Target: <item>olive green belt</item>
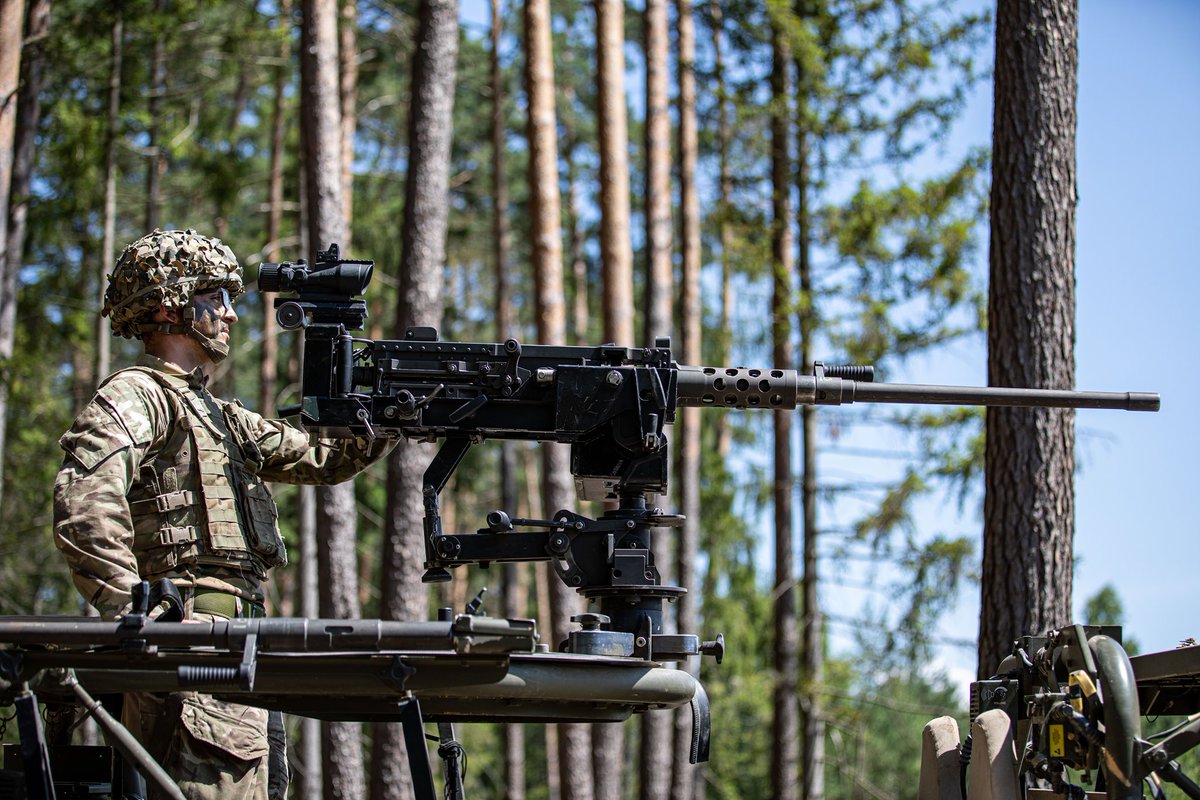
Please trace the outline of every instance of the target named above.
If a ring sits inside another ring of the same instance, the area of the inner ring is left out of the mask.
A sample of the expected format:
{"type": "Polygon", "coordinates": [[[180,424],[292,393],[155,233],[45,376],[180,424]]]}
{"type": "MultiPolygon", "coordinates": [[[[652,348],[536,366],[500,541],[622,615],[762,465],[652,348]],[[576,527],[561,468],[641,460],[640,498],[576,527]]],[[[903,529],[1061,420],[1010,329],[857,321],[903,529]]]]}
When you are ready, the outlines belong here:
{"type": "Polygon", "coordinates": [[[222,591],[206,588],[198,587],[194,589],[193,613],[207,614],[224,617],[228,619],[239,618],[261,618],[265,616],[265,609],[263,605],[222,591]]]}

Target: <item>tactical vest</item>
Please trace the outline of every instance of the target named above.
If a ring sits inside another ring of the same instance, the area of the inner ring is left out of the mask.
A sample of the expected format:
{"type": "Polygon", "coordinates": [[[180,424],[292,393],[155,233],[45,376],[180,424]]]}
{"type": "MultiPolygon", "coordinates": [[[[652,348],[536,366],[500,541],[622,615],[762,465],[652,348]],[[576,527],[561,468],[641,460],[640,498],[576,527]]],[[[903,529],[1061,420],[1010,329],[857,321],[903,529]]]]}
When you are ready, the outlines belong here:
{"type": "Polygon", "coordinates": [[[182,378],[173,378],[150,368],[132,367],[161,385],[174,418],[158,451],[148,453],[128,497],[134,530],[134,550],[143,577],[151,578],[178,572],[180,568],[205,565],[251,569],[262,579],[270,568],[287,563],[285,546],[278,529],[277,510],[268,487],[257,475],[263,458],[236,405],[192,390],[182,378]]]}

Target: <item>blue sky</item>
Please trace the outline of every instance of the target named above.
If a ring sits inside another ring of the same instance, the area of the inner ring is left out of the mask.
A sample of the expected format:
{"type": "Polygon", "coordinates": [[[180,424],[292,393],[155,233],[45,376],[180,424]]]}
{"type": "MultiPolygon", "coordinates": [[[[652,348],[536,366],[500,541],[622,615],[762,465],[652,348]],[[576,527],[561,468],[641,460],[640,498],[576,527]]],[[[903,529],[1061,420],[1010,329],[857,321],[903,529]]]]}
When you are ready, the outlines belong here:
{"type": "MultiPolygon", "coordinates": [[[[1200,4],[1180,1],[1130,4],[1116,0],[1082,0],[1080,14],[1077,176],[1079,191],[1076,226],[1077,384],[1078,389],[1159,391],[1163,408],[1158,414],[1094,411],[1077,414],[1076,538],[1075,609],[1081,622],[1084,601],[1107,583],[1116,588],[1126,607],[1126,632],[1146,651],[1173,648],[1183,637],[1200,636],[1200,580],[1195,569],[1200,557],[1200,521],[1196,508],[1200,419],[1194,409],[1200,389],[1197,350],[1200,345],[1200,263],[1196,243],[1200,160],[1200,4]]],[[[981,346],[931,360],[931,381],[986,380],[986,354],[981,346]]],[[[957,134],[966,141],[987,141],[991,125],[991,87],[986,84],[973,100],[957,134]]],[[[974,638],[978,622],[978,590],[972,586],[940,627],[945,637],[974,638]]],[[[969,674],[975,668],[972,653],[949,647],[942,654],[955,675],[969,674]]],[[[959,523],[966,533],[979,528],[970,508],[959,523]]]]}
{"type": "Polygon", "coordinates": [[[1116,586],[1127,606],[1127,629],[1147,650],[1171,648],[1186,636],[1200,636],[1200,581],[1195,568],[1200,558],[1200,520],[1196,508],[1200,419],[1195,412],[1200,386],[1197,349],[1200,345],[1200,263],[1196,242],[1200,204],[1200,4],[1180,1],[1130,4],[1110,0],[1081,2],[1078,155],[1079,204],[1077,222],[1077,380],[1080,386],[1160,390],[1163,409],[1156,415],[1128,414],[1078,419],[1081,430],[1102,426],[1112,443],[1083,441],[1082,472],[1077,482],[1077,602],[1106,582],[1116,586]]]}
{"type": "MultiPolygon", "coordinates": [[[[1200,636],[1200,576],[1200,520],[1196,508],[1200,419],[1193,409],[1200,390],[1197,350],[1200,345],[1200,260],[1196,247],[1200,151],[1200,4],[1179,1],[1130,4],[1116,0],[1082,0],[1080,12],[1076,248],[1076,388],[1106,391],[1156,391],[1162,394],[1162,410],[1156,414],[1085,410],[1077,413],[1076,554],[1074,605],[1079,622],[1085,601],[1106,584],[1115,587],[1124,603],[1126,636],[1136,639],[1143,652],[1172,648],[1187,636],[1200,636]]],[[[977,340],[917,361],[890,380],[983,384],[986,380],[986,348],[977,340]]],[[[936,503],[926,504],[916,522],[924,538],[939,532],[980,535],[978,505],[969,501],[963,515],[936,503]]],[[[951,150],[990,140],[992,106],[991,83],[983,83],[952,136],[951,150]]],[[[978,630],[978,586],[969,586],[938,628],[944,640],[974,639],[978,630]]],[[[940,665],[965,689],[976,668],[973,648],[943,645],[940,665]]],[[[827,586],[822,597],[824,607],[844,607],[848,599],[868,603],[880,593],[827,586]]],[[[830,629],[835,650],[851,642],[845,628],[830,629]]],[[[986,275],[986,244],[979,255],[981,274],[986,275]]],[[[862,571],[849,582],[876,579],[862,571]]]]}

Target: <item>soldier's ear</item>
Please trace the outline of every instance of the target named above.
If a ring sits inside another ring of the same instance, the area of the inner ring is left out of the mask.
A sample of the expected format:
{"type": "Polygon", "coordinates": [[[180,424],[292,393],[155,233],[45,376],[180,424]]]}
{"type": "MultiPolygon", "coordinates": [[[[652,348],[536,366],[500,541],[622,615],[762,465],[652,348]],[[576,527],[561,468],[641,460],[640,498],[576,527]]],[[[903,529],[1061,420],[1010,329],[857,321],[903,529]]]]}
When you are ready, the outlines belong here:
{"type": "Polygon", "coordinates": [[[153,322],[163,322],[177,324],[182,321],[182,315],[179,310],[170,308],[165,305],[160,305],[153,315],[153,322]]]}

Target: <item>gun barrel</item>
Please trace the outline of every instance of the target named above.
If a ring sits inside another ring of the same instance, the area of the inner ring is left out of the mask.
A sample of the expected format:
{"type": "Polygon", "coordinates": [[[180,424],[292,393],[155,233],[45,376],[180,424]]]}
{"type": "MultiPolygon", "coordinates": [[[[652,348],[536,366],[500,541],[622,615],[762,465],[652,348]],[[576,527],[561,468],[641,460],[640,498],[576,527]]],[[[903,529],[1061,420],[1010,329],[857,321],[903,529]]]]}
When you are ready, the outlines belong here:
{"type": "Polygon", "coordinates": [[[836,405],[857,402],[996,406],[1117,409],[1135,411],[1158,411],[1161,403],[1157,393],[1129,392],[1090,392],[1067,390],[876,383],[802,374],[795,370],[697,367],[679,366],[677,381],[677,401],[680,406],[789,409],[802,405],[836,405]]]}
{"type": "Polygon", "coordinates": [[[886,384],[858,383],[854,390],[854,400],[866,402],[941,404],[991,406],[1113,409],[1135,411],[1159,411],[1160,399],[1158,393],[1130,392],[1101,392],[1046,389],[1023,389],[1000,387],[941,386],[910,384],[886,384]]]}

